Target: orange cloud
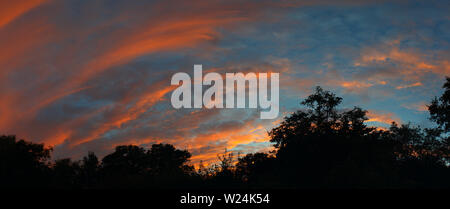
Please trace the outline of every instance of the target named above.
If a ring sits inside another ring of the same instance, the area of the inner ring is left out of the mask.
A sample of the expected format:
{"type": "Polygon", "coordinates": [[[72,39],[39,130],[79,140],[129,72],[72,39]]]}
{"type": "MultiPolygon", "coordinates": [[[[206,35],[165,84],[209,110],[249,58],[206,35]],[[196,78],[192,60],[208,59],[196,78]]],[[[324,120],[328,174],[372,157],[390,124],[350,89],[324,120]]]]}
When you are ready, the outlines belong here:
{"type": "MultiPolygon", "coordinates": [[[[74,146],[91,141],[99,137],[110,130],[120,128],[124,124],[128,122],[136,119],[142,114],[146,112],[147,110],[158,102],[162,100],[165,95],[175,89],[175,86],[169,86],[158,89],[154,86],[151,91],[145,93],[139,97],[132,107],[128,108],[122,107],[125,105],[117,105],[119,108],[119,110],[115,110],[119,113],[108,119],[110,121],[104,121],[99,127],[95,129],[86,137],[76,140],[73,144],[74,146]]],[[[156,85],[161,85],[161,82],[156,85]]]]}
{"type": "MultiPolygon", "coordinates": [[[[397,89],[405,88],[415,86],[420,86],[422,80],[427,73],[435,74],[441,76],[448,76],[450,73],[450,67],[449,62],[446,58],[438,57],[433,57],[433,54],[426,52],[422,52],[417,49],[405,49],[400,47],[400,40],[395,40],[379,45],[362,49],[362,54],[354,63],[355,66],[367,67],[381,65],[386,65],[390,63],[395,63],[395,67],[389,66],[391,68],[395,68],[388,71],[383,71],[378,73],[374,72],[370,77],[374,80],[381,80],[387,78],[399,78],[406,81],[417,81],[410,86],[409,85],[397,87],[397,89]]],[[[446,52],[441,53],[445,54],[446,52]]]]}
{"type": "MultiPolygon", "coordinates": [[[[61,83],[57,88],[46,94],[40,100],[46,101],[37,106],[45,107],[45,104],[49,104],[60,99],[76,89],[82,88],[84,83],[113,67],[124,64],[138,57],[148,54],[165,51],[169,51],[196,46],[202,43],[214,41],[221,35],[217,30],[218,27],[228,27],[248,21],[256,19],[258,12],[262,6],[251,3],[239,3],[233,2],[229,4],[216,2],[220,6],[205,2],[196,4],[199,8],[190,8],[193,10],[180,11],[168,14],[158,10],[171,9],[166,5],[159,5],[155,7],[155,12],[159,15],[150,20],[136,26],[126,32],[111,33],[107,38],[110,45],[101,45],[87,62],[78,67],[76,62],[77,69],[73,69],[76,73],[66,77],[66,81],[61,83]]],[[[122,21],[127,18],[128,13],[124,13],[118,20],[122,21]]],[[[49,88],[42,86],[47,91],[49,88]]],[[[71,39],[70,34],[67,34],[71,39]]]]}
{"type": "Polygon", "coordinates": [[[401,89],[420,86],[424,85],[420,82],[418,82],[411,84],[407,85],[397,86],[396,89],[401,89]]]}
{"type": "MultiPolygon", "coordinates": [[[[268,141],[266,128],[276,124],[264,125],[258,124],[253,120],[241,121],[235,117],[236,124],[220,124],[209,129],[198,130],[210,119],[220,115],[220,110],[196,111],[170,120],[164,117],[160,120],[148,121],[155,127],[171,133],[175,137],[146,135],[135,136],[134,132],[138,125],[134,126],[133,122],[143,117],[153,106],[162,102],[167,94],[175,88],[168,84],[169,79],[163,80],[138,93],[127,91],[112,99],[108,98],[106,104],[94,105],[66,118],[66,104],[62,104],[61,112],[52,112],[51,116],[57,115],[58,119],[46,118],[42,121],[38,118],[45,108],[57,101],[74,94],[102,94],[96,92],[93,80],[107,74],[114,67],[124,65],[142,56],[155,53],[189,49],[206,45],[213,45],[221,36],[221,31],[253,21],[260,21],[264,13],[263,9],[290,6],[302,6],[290,2],[272,3],[262,2],[220,1],[170,2],[158,3],[150,8],[145,8],[138,11],[121,11],[105,22],[97,22],[87,25],[78,23],[62,26],[43,17],[31,18],[27,21],[13,21],[47,1],[43,0],[25,0],[8,1],[0,0],[0,75],[0,127],[6,131],[20,131],[32,140],[40,140],[51,145],[66,145],[70,148],[97,142],[105,135],[114,130],[121,130],[130,125],[133,133],[122,138],[106,143],[102,146],[111,146],[128,143],[138,144],[156,142],[174,143],[177,147],[192,150],[200,149],[212,143],[215,147],[194,156],[193,160],[216,160],[217,153],[245,144],[268,141]],[[12,77],[14,73],[26,75],[17,85],[12,77]],[[125,26],[119,30],[113,30],[116,25],[125,26]],[[221,145],[214,145],[223,141],[221,145]]],[[[418,55],[410,56],[409,51],[404,51],[397,48],[390,51],[380,50],[361,58],[360,65],[366,65],[372,62],[386,62],[390,59],[431,72],[438,72],[443,65],[448,72],[448,61],[430,62],[418,55]]],[[[283,87],[291,89],[297,94],[315,84],[313,80],[306,78],[300,81],[289,75],[295,72],[288,59],[276,59],[261,67],[260,71],[269,72],[274,71],[284,73],[283,87]]],[[[386,84],[385,80],[351,81],[337,79],[335,85],[350,89],[368,88],[375,84],[386,84]]],[[[388,121],[389,114],[372,114],[371,121],[388,121]]],[[[254,72],[254,68],[241,69],[237,66],[240,72],[250,71],[254,72]]],[[[54,14],[46,14],[47,18],[59,18],[54,14]]],[[[95,102],[103,103],[103,99],[94,98],[95,102]]],[[[171,115],[170,111],[156,114],[171,115]]],[[[94,6],[87,11],[99,9],[94,6]]],[[[82,95],[91,99],[91,95],[82,95]]],[[[133,86],[129,88],[144,88],[133,86]]]]}
{"type": "Polygon", "coordinates": [[[142,55],[158,51],[164,51],[191,46],[202,41],[207,41],[214,40],[218,35],[212,27],[234,21],[241,21],[245,18],[231,18],[223,20],[215,17],[193,17],[193,18],[170,22],[164,21],[160,24],[145,26],[144,29],[150,26],[150,29],[137,32],[121,43],[114,49],[109,51],[87,64],[78,78],[77,76],[76,83],[82,83],[92,76],[113,66],[122,64],[135,58],[142,55]]]}
{"type": "Polygon", "coordinates": [[[390,124],[393,122],[395,122],[399,124],[401,123],[401,120],[392,113],[384,113],[376,111],[370,110],[367,113],[367,117],[370,119],[365,122],[377,122],[386,124],[390,124]]]}
{"type": "Polygon", "coordinates": [[[372,86],[373,86],[373,84],[365,82],[357,81],[344,81],[340,83],[340,86],[348,90],[353,91],[361,91],[362,89],[366,89],[372,86]]]}
{"type": "Polygon", "coordinates": [[[424,102],[420,102],[422,103],[405,104],[401,105],[404,107],[412,110],[421,111],[428,111],[428,107],[426,103],[424,102]]]}
{"type": "MultiPolygon", "coordinates": [[[[193,163],[198,163],[201,159],[206,163],[211,163],[217,161],[217,153],[223,153],[224,149],[231,150],[239,145],[247,144],[253,142],[265,142],[269,141],[266,128],[261,125],[257,125],[250,121],[243,125],[232,130],[215,131],[214,133],[202,134],[188,140],[193,143],[187,148],[190,150],[195,150],[202,147],[207,145],[215,141],[220,141],[225,142],[220,146],[216,146],[212,149],[208,150],[196,155],[192,158],[193,163]]],[[[267,147],[263,147],[262,149],[267,149],[267,147]]]]}
{"type": "Polygon", "coordinates": [[[0,28],[6,25],[11,22],[15,19],[32,9],[48,1],[46,0],[12,0],[14,1],[7,0],[0,0],[0,28]]]}
{"type": "MultiPolygon", "coordinates": [[[[155,15],[151,18],[137,23],[124,30],[108,34],[96,44],[96,48],[91,52],[86,52],[86,45],[70,44],[62,47],[64,53],[58,54],[51,60],[43,60],[44,53],[36,53],[35,49],[50,42],[54,45],[61,41],[74,40],[79,43],[96,33],[105,29],[107,25],[128,20],[129,16],[135,16],[125,11],[103,25],[86,28],[67,28],[52,24],[45,17],[51,17],[52,13],[27,21],[10,23],[16,18],[47,1],[19,1],[0,1],[0,11],[5,10],[0,16],[0,27],[8,24],[8,33],[1,31],[0,36],[0,79],[2,80],[0,88],[1,110],[0,127],[4,127],[4,130],[14,132],[19,125],[24,128],[25,124],[29,124],[28,130],[35,129],[34,119],[39,112],[60,99],[92,87],[83,84],[112,67],[124,64],[142,55],[164,51],[169,51],[196,46],[203,43],[215,41],[220,35],[216,28],[230,27],[251,20],[255,20],[258,12],[263,6],[253,3],[223,2],[208,1],[191,3],[189,9],[183,8],[179,11],[172,11],[180,8],[169,3],[159,3],[150,9],[155,15]],[[20,68],[29,65],[35,65],[27,76],[37,76],[33,83],[18,89],[13,86],[9,77],[11,72],[20,73],[20,68]],[[75,58],[85,57],[82,63],[75,58]],[[54,83],[52,77],[59,78],[54,83]]],[[[99,135],[111,127],[116,127],[131,120],[139,115],[147,106],[142,104],[146,99],[128,95],[128,100],[118,101],[118,103],[132,102],[141,98],[140,102],[134,103],[135,107],[130,109],[134,114],[112,119],[92,137],[99,135]]],[[[45,140],[57,144],[74,135],[79,131],[73,126],[69,133],[65,124],[74,124],[79,119],[73,119],[62,124],[55,124],[54,129],[62,129],[49,135],[41,135],[45,140]]],[[[88,141],[93,138],[87,137],[84,141],[88,141]]],[[[154,95],[151,88],[148,93],[154,95]]],[[[103,111],[98,109],[97,114],[103,111]]]]}
{"type": "Polygon", "coordinates": [[[56,34],[55,29],[51,25],[47,23],[47,19],[44,17],[37,17],[35,19],[15,25],[8,26],[8,31],[0,31],[0,52],[0,79],[3,79],[7,73],[27,64],[24,59],[33,55],[30,55],[36,47],[41,46],[47,43],[51,40],[55,38],[56,34]]]}

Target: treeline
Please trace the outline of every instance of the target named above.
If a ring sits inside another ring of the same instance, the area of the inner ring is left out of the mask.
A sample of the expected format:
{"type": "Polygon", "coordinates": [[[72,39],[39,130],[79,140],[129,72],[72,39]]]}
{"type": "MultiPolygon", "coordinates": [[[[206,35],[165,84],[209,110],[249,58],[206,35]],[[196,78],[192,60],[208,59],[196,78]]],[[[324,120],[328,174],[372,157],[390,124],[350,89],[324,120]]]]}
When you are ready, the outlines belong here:
{"type": "Polygon", "coordinates": [[[301,103],[306,110],[300,110],[285,118],[281,124],[269,132],[270,141],[274,143],[275,149],[272,153],[252,153],[235,159],[232,152],[218,156],[218,164],[206,167],[201,164],[197,170],[189,162],[191,155],[187,150],[179,150],[168,144],[155,144],[149,149],[131,145],[116,147],[115,151],[100,160],[94,153],[90,153],[81,160],[62,159],[50,162],[52,149],[41,145],[17,139],[13,136],[0,136],[0,187],[5,188],[32,187],[49,188],[228,188],[450,188],[450,139],[450,77],[444,85],[445,93],[440,97],[433,100],[429,106],[430,120],[436,122],[436,127],[424,129],[410,124],[399,125],[394,123],[386,130],[369,127],[364,123],[367,119],[365,110],[358,107],[351,109],[337,109],[343,98],[317,87],[315,93],[308,97],[301,103]]]}

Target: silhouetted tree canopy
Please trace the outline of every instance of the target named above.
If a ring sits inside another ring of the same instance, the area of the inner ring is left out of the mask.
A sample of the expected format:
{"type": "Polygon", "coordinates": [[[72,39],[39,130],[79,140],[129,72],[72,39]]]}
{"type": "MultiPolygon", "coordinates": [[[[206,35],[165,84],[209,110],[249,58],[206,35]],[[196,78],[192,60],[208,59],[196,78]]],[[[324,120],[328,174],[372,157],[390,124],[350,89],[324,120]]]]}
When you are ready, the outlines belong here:
{"type": "Polygon", "coordinates": [[[142,174],[146,172],[150,169],[150,160],[145,149],[134,145],[128,145],[126,146],[117,146],[114,152],[104,157],[102,161],[102,167],[104,172],[108,175],[125,175],[142,174]]]}
{"type": "Polygon", "coordinates": [[[337,109],[338,105],[342,102],[342,98],[338,97],[334,94],[319,87],[317,87],[315,93],[304,100],[301,104],[309,108],[305,111],[300,110],[285,118],[283,122],[280,125],[269,132],[269,136],[271,137],[271,142],[274,142],[276,148],[282,148],[291,143],[298,143],[299,138],[313,136],[340,136],[342,135],[348,137],[354,136],[356,137],[366,135],[375,129],[369,128],[363,122],[368,119],[365,111],[358,107],[355,107],[351,110],[339,112],[337,109]]]}
{"type": "Polygon", "coordinates": [[[133,145],[117,146],[113,152],[100,159],[92,152],[78,161],[67,158],[50,162],[52,149],[43,145],[16,139],[15,136],[0,136],[0,187],[85,188],[107,188],[111,187],[130,188],[355,188],[450,188],[450,163],[449,116],[450,78],[446,79],[444,95],[433,100],[429,106],[430,118],[437,126],[433,128],[422,128],[409,123],[399,125],[393,122],[387,130],[367,126],[367,111],[359,107],[347,108],[340,108],[342,98],[317,86],[314,93],[301,102],[304,108],[289,115],[276,127],[269,131],[270,142],[274,144],[274,150],[268,153],[250,153],[236,159],[233,153],[226,150],[224,154],[219,154],[217,163],[205,167],[201,162],[196,173],[190,161],[191,154],[185,150],[180,150],[169,144],[153,144],[149,149],[133,145]]]}
{"type": "Polygon", "coordinates": [[[51,148],[45,148],[43,144],[37,144],[21,140],[17,141],[15,136],[0,136],[0,173],[1,171],[0,185],[9,186],[27,186],[32,187],[44,184],[45,176],[48,171],[48,162],[51,152],[51,148]]]}
{"type": "Polygon", "coordinates": [[[147,153],[150,159],[150,163],[151,173],[154,175],[164,175],[181,174],[184,172],[189,172],[193,171],[193,167],[186,165],[191,155],[188,151],[182,150],[177,150],[173,145],[167,144],[153,144],[151,148],[147,153]]]}
{"type": "Polygon", "coordinates": [[[432,103],[428,107],[431,116],[430,119],[440,125],[440,127],[444,129],[446,132],[450,131],[450,77],[446,77],[446,83],[442,86],[445,90],[444,94],[441,97],[433,99],[432,103]]]}

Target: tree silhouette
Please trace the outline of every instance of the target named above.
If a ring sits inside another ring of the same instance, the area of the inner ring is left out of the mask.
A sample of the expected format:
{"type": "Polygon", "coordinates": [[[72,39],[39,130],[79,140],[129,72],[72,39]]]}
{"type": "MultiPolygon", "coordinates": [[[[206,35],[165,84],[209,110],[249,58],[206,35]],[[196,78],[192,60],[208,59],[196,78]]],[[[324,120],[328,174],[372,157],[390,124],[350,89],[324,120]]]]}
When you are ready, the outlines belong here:
{"type": "Polygon", "coordinates": [[[97,157],[93,152],[89,152],[87,156],[83,157],[81,168],[81,174],[80,172],[81,177],[81,181],[83,185],[84,185],[88,188],[94,187],[99,181],[99,175],[98,173],[100,168],[99,161],[97,157]]]}
{"type": "Polygon", "coordinates": [[[133,145],[129,145],[125,146],[117,146],[114,152],[104,157],[102,161],[102,171],[108,175],[123,175],[125,176],[130,175],[143,174],[148,171],[150,162],[150,160],[144,148],[133,145]]]}
{"type": "Polygon", "coordinates": [[[193,167],[186,165],[191,155],[188,151],[182,150],[177,150],[173,145],[167,144],[153,144],[151,148],[147,153],[150,159],[150,171],[152,175],[171,175],[182,174],[185,172],[193,172],[193,167]]]}
{"type": "Polygon", "coordinates": [[[59,188],[75,188],[80,186],[80,178],[79,180],[81,169],[79,163],[80,162],[74,162],[69,158],[64,158],[66,159],[62,159],[56,160],[52,168],[53,173],[52,171],[53,186],[59,188]]]}
{"type": "Polygon", "coordinates": [[[276,158],[280,165],[279,169],[282,174],[282,179],[288,180],[283,184],[307,187],[323,187],[365,185],[373,175],[383,175],[373,171],[379,167],[384,167],[384,171],[388,172],[392,171],[394,157],[393,149],[388,142],[377,140],[380,133],[368,127],[363,123],[367,119],[365,111],[358,107],[346,111],[337,109],[338,105],[342,102],[342,98],[317,86],[315,93],[307,97],[301,104],[308,108],[304,111],[300,110],[289,116],[277,127],[270,131],[271,142],[275,142],[275,148],[277,148],[276,158]]]}
{"type": "Polygon", "coordinates": [[[145,150],[144,148],[132,145],[124,146],[117,146],[115,152],[104,157],[102,161],[101,173],[105,178],[106,184],[120,186],[134,186],[138,187],[147,186],[159,186],[160,184],[167,183],[174,184],[183,180],[185,176],[194,171],[193,167],[186,164],[191,156],[190,152],[176,149],[173,145],[165,144],[153,144],[150,150],[145,150]]]}
{"type": "Polygon", "coordinates": [[[302,103],[308,109],[298,111],[287,117],[280,125],[269,132],[269,136],[277,149],[276,159],[279,172],[281,185],[299,187],[383,187],[425,186],[439,187],[443,185],[449,185],[449,181],[441,176],[449,173],[444,160],[448,149],[431,129],[422,130],[421,128],[403,124],[400,128],[395,123],[388,131],[376,130],[363,124],[367,119],[365,111],[358,107],[345,111],[337,108],[343,99],[317,86],[316,92],[305,99],[302,103]],[[416,175],[407,174],[405,167],[409,163],[409,168],[421,169],[423,164],[432,165],[426,168],[435,168],[436,172],[429,170],[416,175]],[[419,177],[420,175],[427,176],[431,173],[437,174],[433,180],[419,177]],[[410,182],[421,181],[415,185],[410,182]]]}
{"type": "Polygon", "coordinates": [[[50,162],[52,149],[43,145],[16,139],[15,136],[0,136],[0,187],[12,188],[23,187],[56,188],[201,188],[450,188],[450,171],[448,121],[450,78],[444,86],[446,92],[438,99],[434,99],[429,107],[430,119],[437,123],[437,127],[424,129],[418,126],[392,123],[391,127],[386,130],[369,127],[364,122],[368,120],[366,111],[358,107],[349,108],[338,108],[343,99],[317,86],[314,93],[300,103],[304,108],[286,117],[279,125],[268,132],[269,137],[275,149],[269,153],[250,153],[242,157],[235,158],[233,152],[227,152],[218,155],[218,163],[206,167],[201,163],[197,173],[189,161],[191,154],[186,150],[180,150],[169,144],[154,144],[148,149],[133,145],[122,145],[115,148],[114,152],[107,155],[101,160],[91,151],[78,162],[68,158],[50,162]]]}
{"type": "Polygon", "coordinates": [[[266,183],[276,181],[276,172],[274,172],[276,167],[276,159],[272,156],[266,153],[251,153],[239,159],[236,165],[236,176],[244,183],[248,184],[253,187],[254,186],[258,187],[271,186],[266,183]],[[261,183],[265,182],[265,184],[261,183]]]}
{"type": "Polygon", "coordinates": [[[47,182],[47,175],[49,171],[48,165],[52,148],[45,148],[43,144],[37,144],[21,140],[17,141],[15,136],[0,136],[0,185],[7,187],[32,187],[45,185],[47,182]]]}
{"type": "Polygon", "coordinates": [[[430,118],[431,120],[436,122],[442,128],[447,132],[450,131],[450,77],[446,77],[446,82],[443,86],[444,89],[445,87],[445,91],[442,96],[438,98],[434,98],[434,99],[428,107],[429,112],[431,117],[430,118]]]}

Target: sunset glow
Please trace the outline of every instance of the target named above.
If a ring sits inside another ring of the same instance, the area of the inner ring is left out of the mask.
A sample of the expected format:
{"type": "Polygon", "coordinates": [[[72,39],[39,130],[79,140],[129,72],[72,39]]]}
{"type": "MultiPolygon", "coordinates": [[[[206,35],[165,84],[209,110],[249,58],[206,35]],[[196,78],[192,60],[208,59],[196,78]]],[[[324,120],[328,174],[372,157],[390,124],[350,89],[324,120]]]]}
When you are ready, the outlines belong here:
{"type": "Polygon", "coordinates": [[[449,4],[445,1],[384,1],[327,1],[234,1],[207,0],[203,1],[120,1],[116,0],[84,1],[32,0],[0,1],[0,134],[13,135],[53,147],[54,158],[72,157],[77,160],[91,151],[102,157],[119,145],[132,144],[148,147],[155,143],[169,143],[180,149],[187,149],[192,154],[191,163],[196,164],[202,160],[207,163],[215,163],[218,154],[226,150],[238,153],[247,153],[272,150],[267,132],[278,125],[283,117],[303,107],[298,103],[318,85],[345,99],[342,107],[360,106],[368,111],[368,125],[386,128],[393,122],[400,124],[412,121],[423,127],[431,126],[425,106],[436,96],[441,94],[445,76],[450,76],[450,52],[449,47],[450,27],[449,4]],[[279,116],[266,121],[260,118],[261,109],[191,109],[174,109],[170,102],[170,94],[177,86],[170,86],[171,76],[178,72],[192,73],[194,64],[203,64],[203,73],[216,72],[224,75],[230,72],[279,73],[280,101],[279,116]]]}

